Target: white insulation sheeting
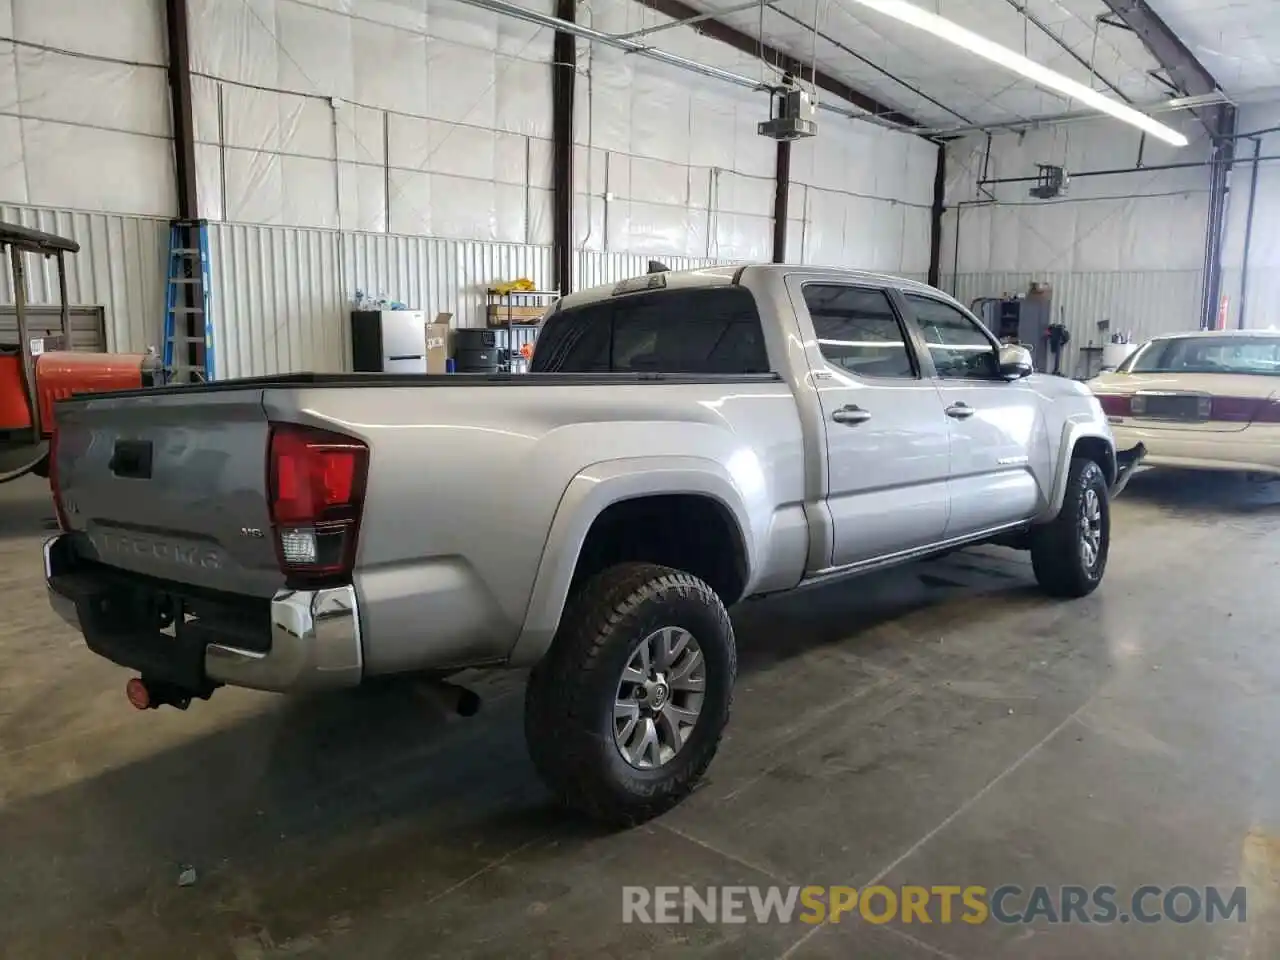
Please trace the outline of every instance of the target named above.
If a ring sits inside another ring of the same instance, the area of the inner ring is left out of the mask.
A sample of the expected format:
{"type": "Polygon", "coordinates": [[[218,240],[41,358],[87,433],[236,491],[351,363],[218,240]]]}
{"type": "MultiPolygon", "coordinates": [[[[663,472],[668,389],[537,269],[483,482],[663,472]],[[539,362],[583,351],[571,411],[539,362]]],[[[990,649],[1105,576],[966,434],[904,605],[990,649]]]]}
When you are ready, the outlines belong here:
{"type": "MultiPolygon", "coordinates": [[[[1233,168],[1223,255],[1224,270],[1222,292],[1228,299],[1228,326],[1239,326],[1241,304],[1245,304],[1244,324],[1249,328],[1280,328],[1280,234],[1275,225],[1280,222],[1280,161],[1259,163],[1248,253],[1248,271],[1244,273],[1246,228],[1252,175],[1251,164],[1238,164],[1233,168]]],[[[1280,126],[1280,103],[1242,108],[1237,123],[1238,130],[1243,133],[1280,126]]],[[[1280,131],[1261,137],[1260,156],[1280,156],[1280,131]]],[[[1237,158],[1246,160],[1253,156],[1252,140],[1240,140],[1236,148],[1237,158]]]]}
{"type": "Polygon", "coordinates": [[[508,243],[550,243],[550,92],[552,32],[449,0],[251,0],[192,0],[192,63],[202,205],[206,216],[235,222],[430,236],[508,243]]]}
{"type": "MultiPolygon", "coordinates": [[[[759,135],[755,126],[769,115],[769,97],[604,46],[579,43],[578,60],[587,77],[579,82],[576,130],[576,244],[580,249],[726,261],[770,259],[777,143],[759,135]]],[[[928,271],[929,213],[937,149],[923,139],[825,113],[818,114],[819,137],[793,144],[788,224],[788,260],[913,273],[928,271]]],[[[757,60],[682,26],[650,35],[645,41],[692,59],[775,84],[779,78],[757,60]]],[[[583,15],[594,29],[619,34],[665,23],[668,19],[631,0],[598,0],[583,15]]]]}
{"type": "Polygon", "coordinates": [[[822,116],[819,137],[793,144],[791,197],[789,203],[788,259],[796,262],[845,267],[900,274],[928,274],[931,212],[938,148],[924,139],[865,123],[822,116]]]}
{"type": "Polygon", "coordinates": [[[174,171],[166,74],[162,0],[112,0],[107,16],[100,0],[0,0],[0,202],[146,216],[172,216],[175,211],[174,171]]]}
{"type": "MultiPolygon", "coordinates": [[[[988,162],[985,136],[968,137],[947,147],[947,199],[941,261],[945,284],[967,302],[976,297],[1025,292],[1027,281],[1056,282],[1054,302],[1055,320],[1065,322],[1073,335],[1069,351],[1100,339],[1096,322],[1107,319],[1112,331],[1128,330],[1141,335],[1198,328],[1208,201],[1209,168],[1201,167],[1072,178],[1063,197],[1046,201],[1029,197],[1030,182],[990,185],[985,193],[978,185],[985,164],[988,178],[1036,176],[1036,163],[1064,165],[1069,173],[1134,168],[1138,161],[1140,133],[1112,120],[1063,125],[1049,130],[993,136],[988,162]]],[[[1144,166],[1203,161],[1209,156],[1202,131],[1185,118],[1175,122],[1193,139],[1190,146],[1180,149],[1166,148],[1148,139],[1141,152],[1144,166]]]]}

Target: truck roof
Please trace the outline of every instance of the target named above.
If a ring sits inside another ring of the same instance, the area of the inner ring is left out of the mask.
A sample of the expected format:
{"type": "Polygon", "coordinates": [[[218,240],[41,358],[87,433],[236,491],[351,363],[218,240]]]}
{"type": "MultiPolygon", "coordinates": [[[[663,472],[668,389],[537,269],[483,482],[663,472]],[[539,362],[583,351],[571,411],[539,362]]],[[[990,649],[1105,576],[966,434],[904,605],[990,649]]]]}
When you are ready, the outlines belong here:
{"type": "MultiPolygon", "coordinates": [[[[885,274],[829,267],[817,267],[798,264],[745,263],[739,264],[710,266],[680,271],[663,271],[664,289],[682,289],[731,285],[736,282],[744,270],[783,274],[798,271],[832,280],[872,286],[892,286],[904,290],[951,298],[938,289],[921,282],[885,274]]],[[[559,308],[577,307],[613,296],[624,291],[619,289],[624,284],[638,292],[643,289],[642,282],[647,277],[659,274],[649,274],[617,282],[600,285],[567,295],[558,302],[559,308]]]]}

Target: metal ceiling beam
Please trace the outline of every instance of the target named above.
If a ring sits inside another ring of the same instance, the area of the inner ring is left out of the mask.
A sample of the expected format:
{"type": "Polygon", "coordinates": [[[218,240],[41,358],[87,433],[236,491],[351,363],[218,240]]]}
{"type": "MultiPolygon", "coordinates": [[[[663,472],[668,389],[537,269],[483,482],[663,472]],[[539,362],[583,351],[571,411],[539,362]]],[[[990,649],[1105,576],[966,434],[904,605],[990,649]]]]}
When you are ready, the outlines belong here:
{"type": "MultiPolygon", "coordinates": [[[[817,71],[788,54],[717,19],[703,19],[692,28],[745,54],[757,57],[784,73],[788,73],[879,118],[904,127],[917,128],[922,125],[915,119],[834,77],[822,71],[817,71]]],[[[674,20],[687,20],[700,16],[704,13],[679,0],[636,0],[641,4],[674,20]]]]}
{"type": "MultiPolygon", "coordinates": [[[[1152,9],[1146,0],[1102,0],[1106,7],[1127,27],[1134,32],[1182,93],[1191,96],[1200,96],[1218,92],[1219,87],[1215,79],[1182,41],[1152,9]]],[[[1222,124],[1235,118],[1223,115],[1227,112],[1217,108],[1196,111],[1196,115],[1214,139],[1231,135],[1222,124]]]]}
{"type": "Polygon", "coordinates": [[[1080,65],[1086,69],[1099,80],[1123,102],[1132,105],[1132,100],[1115,84],[1108,80],[1097,70],[1095,65],[1087,60],[1030,9],[1025,0],[1007,0],[1007,2],[1044,35],[1058,46],[1080,65]]]}
{"type": "MultiPolygon", "coordinates": [[[[976,132],[987,132],[1005,130],[1019,131],[1066,123],[1100,119],[1107,116],[1095,110],[1080,110],[1060,113],[1033,116],[1028,118],[958,126],[928,128],[918,132],[937,137],[954,137],[976,132]]],[[[1165,101],[1134,104],[1135,108],[1148,115],[1153,115],[1218,105],[1226,102],[1223,94],[1214,94],[1203,97],[1180,97],[1165,101]]]]}
{"type": "Polygon", "coordinates": [[[903,87],[919,98],[929,102],[966,123],[971,122],[963,115],[952,109],[945,104],[887,70],[861,54],[827,34],[814,29],[813,25],[807,24],[799,18],[788,12],[770,5],[769,9],[775,14],[804,29],[813,31],[818,38],[842,51],[896,84],[903,87]]]}

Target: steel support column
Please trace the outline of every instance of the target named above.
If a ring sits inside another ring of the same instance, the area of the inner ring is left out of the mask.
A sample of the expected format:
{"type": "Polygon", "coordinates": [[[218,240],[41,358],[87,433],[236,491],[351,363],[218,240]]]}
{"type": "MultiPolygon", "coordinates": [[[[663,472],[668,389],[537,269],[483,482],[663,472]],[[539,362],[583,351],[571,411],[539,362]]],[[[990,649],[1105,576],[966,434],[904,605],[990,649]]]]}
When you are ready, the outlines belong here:
{"type": "MultiPolygon", "coordinates": [[[[573,149],[576,73],[576,37],[559,29],[554,35],[552,72],[553,260],[555,288],[564,296],[572,291],[574,233],[573,220],[574,198],[573,149]]],[[[556,17],[573,23],[576,16],[576,0],[557,0],[556,17]]]]}
{"type": "Polygon", "coordinates": [[[1254,138],[1253,156],[1246,216],[1245,232],[1241,262],[1240,295],[1237,317],[1237,325],[1239,329],[1245,329],[1247,325],[1248,287],[1248,277],[1259,170],[1259,161],[1262,144],[1261,138],[1254,138]]]}
{"type": "Polygon", "coordinates": [[[188,0],[165,0],[165,13],[168,55],[168,76],[170,91],[174,148],[178,219],[194,219],[199,217],[196,170],[189,37],[188,0]]]}
{"type": "Polygon", "coordinates": [[[1215,109],[1216,116],[1209,120],[1220,132],[1213,146],[1209,201],[1206,231],[1201,326],[1206,329],[1216,326],[1222,287],[1222,251],[1225,233],[1227,204],[1232,168],[1235,157],[1235,139],[1236,111],[1231,105],[1222,105],[1215,109]]]}
{"type": "Polygon", "coordinates": [[[792,145],[790,141],[779,141],[776,146],[775,189],[773,228],[773,242],[772,259],[774,263],[786,263],[787,252],[786,248],[790,182],[791,151],[792,145]]]}
{"type": "MultiPolygon", "coordinates": [[[[943,218],[945,210],[946,158],[946,144],[938,144],[931,214],[930,247],[930,256],[927,279],[930,285],[938,287],[940,283],[940,262],[943,227],[943,218]]],[[[957,213],[957,251],[959,242],[958,230],[959,222],[957,213]]]]}

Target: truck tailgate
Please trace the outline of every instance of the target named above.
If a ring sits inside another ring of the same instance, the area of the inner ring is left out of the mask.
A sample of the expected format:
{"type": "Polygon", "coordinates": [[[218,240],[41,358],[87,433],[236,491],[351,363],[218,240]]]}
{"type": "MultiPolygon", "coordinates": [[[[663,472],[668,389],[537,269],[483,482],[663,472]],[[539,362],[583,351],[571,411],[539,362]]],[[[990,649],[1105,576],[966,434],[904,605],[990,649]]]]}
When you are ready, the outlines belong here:
{"type": "Polygon", "coordinates": [[[269,428],[260,385],[246,385],[242,388],[215,391],[157,391],[153,394],[103,395],[57,405],[56,478],[68,527],[77,533],[75,550],[84,557],[120,569],[193,586],[257,597],[270,597],[284,584],[273,545],[266,487],[269,428]]]}

